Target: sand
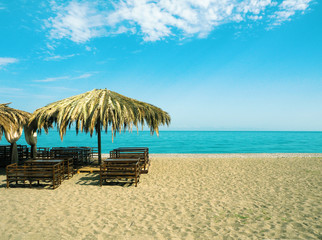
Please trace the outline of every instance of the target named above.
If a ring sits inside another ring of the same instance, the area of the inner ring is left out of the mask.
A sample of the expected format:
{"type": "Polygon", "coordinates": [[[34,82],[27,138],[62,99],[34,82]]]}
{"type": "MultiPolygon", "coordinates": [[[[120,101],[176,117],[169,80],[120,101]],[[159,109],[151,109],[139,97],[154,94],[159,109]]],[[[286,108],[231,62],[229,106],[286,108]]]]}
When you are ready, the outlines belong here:
{"type": "Polygon", "coordinates": [[[129,184],[98,186],[98,174],[81,173],[66,181],[58,189],[5,188],[5,176],[2,170],[0,177],[0,239],[172,239],[322,239],[321,219],[322,207],[322,154],[253,154],[228,155],[159,154],[151,156],[152,165],[148,174],[142,176],[137,188],[129,184]]]}

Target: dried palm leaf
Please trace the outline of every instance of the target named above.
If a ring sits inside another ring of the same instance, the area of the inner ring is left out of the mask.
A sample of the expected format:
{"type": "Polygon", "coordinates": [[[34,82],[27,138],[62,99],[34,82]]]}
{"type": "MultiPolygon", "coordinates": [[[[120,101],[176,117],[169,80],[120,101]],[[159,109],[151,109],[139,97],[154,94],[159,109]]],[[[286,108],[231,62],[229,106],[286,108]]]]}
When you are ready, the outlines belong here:
{"type": "Polygon", "coordinates": [[[8,133],[17,131],[19,128],[27,124],[29,119],[31,115],[30,113],[12,108],[11,108],[7,106],[11,103],[3,103],[5,104],[0,104],[0,141],[2,136],[3,132],[8,132],[8,133]]]}

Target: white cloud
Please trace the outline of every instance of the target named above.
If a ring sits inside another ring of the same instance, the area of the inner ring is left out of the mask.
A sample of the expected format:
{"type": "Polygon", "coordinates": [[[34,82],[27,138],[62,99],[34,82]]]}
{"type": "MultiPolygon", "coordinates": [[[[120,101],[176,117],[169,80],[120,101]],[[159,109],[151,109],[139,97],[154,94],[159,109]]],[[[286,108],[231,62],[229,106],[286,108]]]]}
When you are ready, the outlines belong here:
{"type": "Polygon", "coordinates": [[[279,8],[279,10],[271,17],[276,19],[276,21],[272,24],[276,25],[280,25],[282,22],[290,20],[290,17],[296,14],[296,12],[303,12],[308,8],[310,3],[313,0],[285,0],[278,6],[279,8]]]}
{"type": "Polygon", "coordinates": [[[19,60],[15,58],[1,57],[0,58],[0,70],[1,68],[2,67],[9,64],[18,62],[19,60]]]}
{"type": "Polygon", "coordinates": [[[51,87],[47,86],[40,86],[38,87],[45,88],[50,90],[59,91],[77,91],[79,90],[75,88],[71,88],[60,86],[49,86],[51,87]]]}
{"type": "Polygon", "coordinates": [[[7,9],[1,2],[0,5],[0,10],[3,10],[7,9]]]}
{"type": "Polygon", "coordinates": [[[94,75],[92,74],[96,72],[91,72],[93,73],[85,73],[81,75],[73,77],[69,76],[53,77],[43,79],[39,80],[34,80],[31,82],[39,82],[41,83],[54,82],[62,80],[70,80],[83,79],[88,78],[94,75]]]}
{"type": "Polygon", "coordinates": [[[0,90],[1,93],[11,93],[16,92],[14,93],[19,92],[20,92],[24,89],[18,88],[5,87],[1,87],[0,90]]]}
{"type": "Polygon", "coordinates": [[[104,23],[104,16],[96,9],[96,5],[84,2],[85,3],[79,3],[75,1],[72,1],[66,6],[57,5],[54,1],[53,4],[53,9],[56,14],[56,17],[49,18],[47,23],[51,28],[50,34],[51,38],[58,39],[65,38],[69,38],[73,41],[78,43],[82,43],[87,41],[94,37],[102,36],[105,32],[104,23]]]}
{"type": "Polygon", "coordinates": [[[83,79],[91,77],[93,74],[89,73],[84,73],[86,74],[83,74],[79,76],[72,78],[75,79],[83,79]]]}
{"type": "Polygon", "coordinates": [[[67,38],[77,43],[83,43],[97,37],[127,33],[141,35],[145,41],[155,41],[174,36],[180,38],[195,36],[200,37],[205,37],[219,25],[230,23],[241,24],[247,21],[263,21],[269,17],[272,24],[281,23],[288,20],[298,12],[304,12],[313,0],[286,0],[277,2],[277,0],[153,0],[115,0],[109,6],[91,2],[81,1],[74,0],[64,5],[53,4],[53,10],[56,15],[47,21],[47,25],[50,29],[50,37],[53,39],[67,38]]]}
{"type": "Polygon", "coordinates": [[[66,76],[61,76],[63,77],[48,78],[40,80],[33,80],[33,82],[54,82],[60,80],[67,79],[70,77],[66,76]]]}
{"type": "Polygon", "coordinates": [[[71,54],[69,55],[63,55],[65,56],[57,55],[53,56],[44,58],[45,61],[53,61],[51,60],[57,61],[67,59],[75,56],[75,54],[71,54]]]}

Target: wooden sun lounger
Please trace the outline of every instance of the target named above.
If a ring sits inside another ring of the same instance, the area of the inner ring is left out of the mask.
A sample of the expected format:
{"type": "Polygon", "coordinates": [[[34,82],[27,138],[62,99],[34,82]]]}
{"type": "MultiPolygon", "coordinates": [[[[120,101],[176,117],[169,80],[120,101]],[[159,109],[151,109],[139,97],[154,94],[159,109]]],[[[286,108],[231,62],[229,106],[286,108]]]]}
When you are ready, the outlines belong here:
{"type": "Polygon", "coordinates": [[[123,148],[112,149],[114,150],[110,151],[110,158],[129,159],[135,159],[139,158],[142,168],[141,173],[148,173],[149,168],[150,164],[149,155],[149,148],[145,147],[121,147],[123,148]]]}
{"type": "Polygon", "coordinates": [[[7,188],[10,188],[10,183],[14,182],[17,184],[21,181],[24,185],[26,181],[29,181],[29,186],[32,187],[32,182],[36,180],[39,185],[40,181],[45,182],[50,182],[54,190],[61,184],[62,180],[63,171],[61,162],[53,165],[42,166],[38,166],[26,165],[20,166],[16,163],[6,166],[7,182],[7,188]]]}
{"type": "Polygon", "coordinates": [[[134,180],[135,186],[136,188],[139,181],[141,168],[141,167],[139,159],[107,159],[101,164],[100,169],[100,186],[102,186],[103,182],[105,182],[108,180],[115,180],[115,179],[128,181],[129,179],[134,180]]]}

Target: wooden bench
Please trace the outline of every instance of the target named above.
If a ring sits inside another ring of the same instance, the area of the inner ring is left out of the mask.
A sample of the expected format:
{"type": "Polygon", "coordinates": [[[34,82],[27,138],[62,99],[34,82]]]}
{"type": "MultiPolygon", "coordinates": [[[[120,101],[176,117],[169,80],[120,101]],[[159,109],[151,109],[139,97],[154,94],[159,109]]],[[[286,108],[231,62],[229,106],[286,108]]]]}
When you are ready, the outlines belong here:
{"type": "Polygon", "coordinates": [[[50,152],[50,148],[48,147],[37,147],[37,155],[36,157],[40,159],[50,159],[51,157],[50,152]]]}
{"type": "Polygon", "coordinates": [[[7,166],[7,165],[11,164],[11,150],[10,145],[0,145],[0,166],[3,167],[7,166]]]}
{"type": "Polygon", "coordinates": [[[107,159],[101,164],[100,169],[100,186],[102,186],[103,182],[109,180],[115,180],[115,179],[128,181],[129,179],[134,180],[135,186],[136,188],[139,181],[141,168],[140,161],[139,159],[107,159]]]}
{"type": "MultiPolygon", "coordinates": [[[[11,164],[11,145],[0,145],[0,167],[3,167],[8,165],[11,164]]],[[[30,156],[28,147],[25,145],[17,145],[18,158],[18,162],[23,162],[23,161],[28,159],[29,157],[30,156]]]]}
{"type": "Polygon", "coordinates": [[[78,166],[86,165],[90,163],[91,149],[89,148],[85,148],[67,147],[54,147],[50,150],[50,154],[53,158],[58,159],[62,159],[71,158],[73,159],[73,163],[75,167],[78,166]]]}
{"type": "Polygon", "coordinates": [[[17,184],[21,181],[24,185],[26,181],[29,181],[29,186],[32,187],[32,182],[37,181],[38,185],[41,181],[44,182],[50,182],[54,190],[61,184],[62,180],[63,171],[61,163],[57,163],[53,165],[41,165],[43,166],[23,165],[20,166],[16,163],[8,165],[6,168],[7,182],[7,188],[10,188],[10,183],[14,182],[17,184]]]}
{"type": "Polygon", "coordinates": [[[40,166],[44,166],[53,165],[59,163],[63,164],[62,165],[63,171],[63,178],[67,178],[68,179],[72,177],[73,177],[74,173],[73,163],[73,159],[69,158],[65,159],[45,159],[29,160],[25,161],[25,165],[40,166]]]}
{"type": "Polygon", "coordinates": [[[149,148],[145,147],[123,147],[115,149],[114,148],[111,152],[110,150],[110,158],[128,159],[135,159],[139,158],[140,159],[141,167],[142,165],[141,173],[148,173],[149,168],[150,164],[149,155],[149,148]]]}

